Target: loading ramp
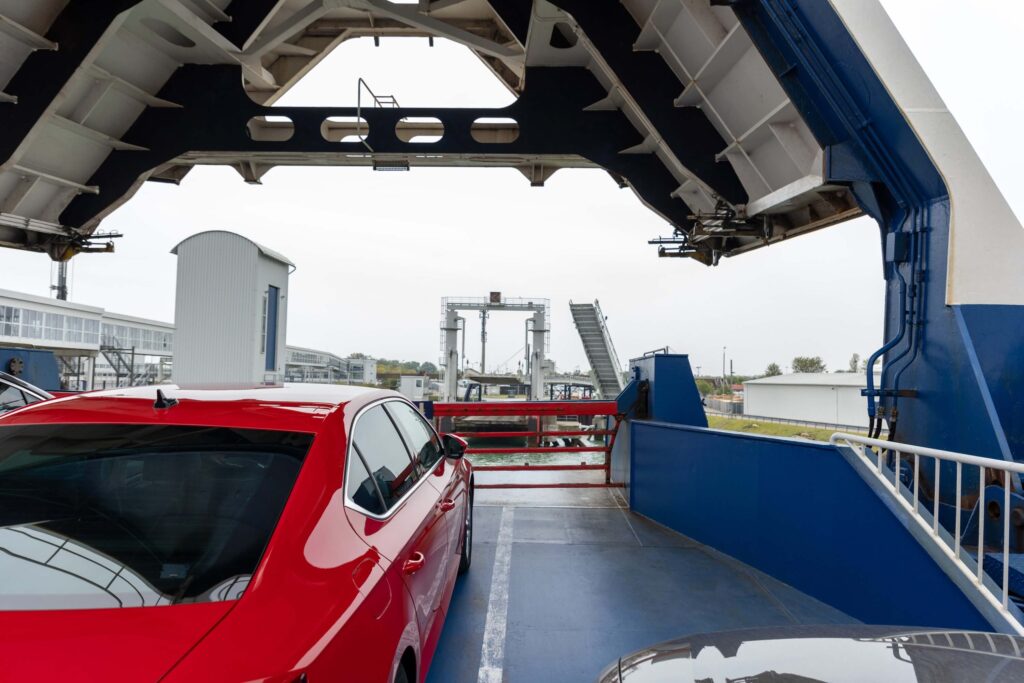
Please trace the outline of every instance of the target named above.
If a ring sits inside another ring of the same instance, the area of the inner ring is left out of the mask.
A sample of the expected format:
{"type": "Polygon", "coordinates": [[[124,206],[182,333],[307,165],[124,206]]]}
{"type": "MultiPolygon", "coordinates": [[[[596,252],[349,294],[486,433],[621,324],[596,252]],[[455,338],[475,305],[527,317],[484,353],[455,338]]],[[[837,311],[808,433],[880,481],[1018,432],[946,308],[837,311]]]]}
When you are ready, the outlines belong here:
{"type": "Polygon", "coordinates": [[[606,324],[606,320],[596,299],[592,304],[577,304],[570,301],[570,309],[587,358],[591,368],[591,374],[602,398],[613,399],[621,392],[624,386],[621,367],[606,324]]]}

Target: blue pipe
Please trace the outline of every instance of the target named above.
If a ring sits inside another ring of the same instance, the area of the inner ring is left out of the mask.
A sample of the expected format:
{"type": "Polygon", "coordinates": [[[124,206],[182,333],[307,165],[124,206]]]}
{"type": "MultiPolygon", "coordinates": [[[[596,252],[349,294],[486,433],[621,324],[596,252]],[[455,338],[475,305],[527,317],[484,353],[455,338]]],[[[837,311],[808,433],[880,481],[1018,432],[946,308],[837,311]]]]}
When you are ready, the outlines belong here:
{"type": "MultiPolygon", "coordinates": [[[[923,332],[918,329],[914,335],[913,350],[912,356],[899,370],[896,374],[893,381],[894,395],[893,403],[894,407],[898,402],[898,394],[901,376],[914,362],[918,355],[923,338],[923,332]]],[[[921,314],[925,309],[924,297],[926,292],[925,284],[922,279],[918,284],[917,297],[918,301],[917,308],[918,314],[915,327],[920,327],[925,324],[921,314]]],[[[925,205],[918,234],[918,241],[926,242],[928,238],[928,227],[930,223],[930,205],[925,205]]],[[[927,254],[926,245],[922,244],[917,256],[920,262],[916,265],[915,272],[922,272],[924,268],[924,260],[927,254]]]]}
{"type": "MultiPolygon", "coordinates": [[[[874,420],[876,413],[876,401],[874,385],[873,367],[878,358],[899,343],[905,335],[907,326],[907,312],[906,308],[907,284],[899,268],[899,264],[893,262],[894,271],[900,283],[900,324],[896,336],[887,342],[869,357],[867,365],[866,376],[869,419],[874,420]]],[[[915,222],[918,209],[914,207],[912,210],[915,222]]]]}
{"type": "MultiPolygon", "coordinates": [[[[910,308],[903,313],[909,321],[909,338],[906,347],[894,357],[884,361],[880,379],[880,389],[884,389],[887,385],[886,380],[887,376],[897,362],[909,354],[916,344],[917,334],[914,323],[915,312],[920,311],[920,306],[915,304],[916,295],[913,288],[910,293],[910,308]]],[[[914,209],[912,223],[910,253],[908,261],[912,288],[914,284],[914,275],[917,270],[918,250],[918,228],[921,222],[920,218],[922,214],[921,210],[914,209]]],[[[896,405],[895,397],[892,404],[896,405]]],[[[898,263],[893,265],[898,269],[898,263]]]]}

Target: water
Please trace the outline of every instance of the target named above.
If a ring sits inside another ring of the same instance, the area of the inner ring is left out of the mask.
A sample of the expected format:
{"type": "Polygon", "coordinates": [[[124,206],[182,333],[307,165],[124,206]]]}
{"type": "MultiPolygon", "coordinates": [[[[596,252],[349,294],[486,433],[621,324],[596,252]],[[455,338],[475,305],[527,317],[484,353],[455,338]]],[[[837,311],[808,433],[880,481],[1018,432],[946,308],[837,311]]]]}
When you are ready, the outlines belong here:
{"type": "MultiPolygon", "coordinates": [[[[546,453],[534,453],[521,452],[517,453],[483,453],[466,455],[474,465],[549,465],[603,464],[605,457],[604,452],[546,453]]],[[[527,438],[469,438],[470,448],[510,448],[526,446],[527,438]]],[[[590,446],[600,446],[604,445],[602,440],[583,437],[579,439],[581,445],[590,446]]]]}

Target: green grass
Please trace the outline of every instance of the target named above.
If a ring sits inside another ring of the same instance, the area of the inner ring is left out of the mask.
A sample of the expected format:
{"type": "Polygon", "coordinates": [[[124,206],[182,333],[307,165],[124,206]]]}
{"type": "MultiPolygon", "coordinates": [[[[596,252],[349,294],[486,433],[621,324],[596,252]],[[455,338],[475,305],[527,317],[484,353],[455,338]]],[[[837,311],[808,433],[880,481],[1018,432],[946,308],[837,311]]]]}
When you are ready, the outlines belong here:
{"type": "Polygon", "coordinates": [[[771,436],[788,437],[800,437],[817,441],[827,442],[832,434],[839,430],[817,428],[801,425],[760,421],[740,417],[732,418],[709,415],[708,420],[710,428],[771,436]]]}

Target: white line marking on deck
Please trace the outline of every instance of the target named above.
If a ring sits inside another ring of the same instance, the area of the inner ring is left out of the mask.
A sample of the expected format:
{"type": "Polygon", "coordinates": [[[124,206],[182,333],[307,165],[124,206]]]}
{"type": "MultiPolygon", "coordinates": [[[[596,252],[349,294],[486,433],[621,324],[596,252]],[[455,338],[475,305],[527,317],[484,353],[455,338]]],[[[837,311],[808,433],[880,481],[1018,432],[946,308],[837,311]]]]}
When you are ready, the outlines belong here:
{"type": "Polygon", "coordinates": [[[513,537],[514,508],[503,506],[496,546],[494,564],[478,674],[478,683],[502,683],[504,654],[507,626],[510,563],[513,537]]]}
{"type": "Polygon", "coordinates": [[[620,507],[620,511],[625,519],[626,523],[640,547],[643,547],[643,544],[629,518],[628,514],[625,509],[621,508],[620,507]]]}

